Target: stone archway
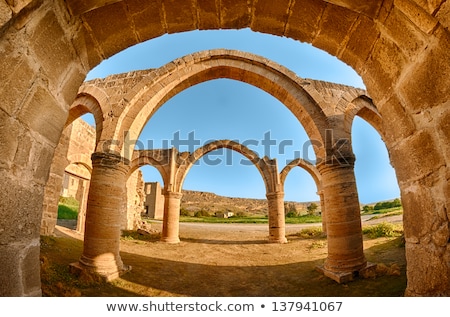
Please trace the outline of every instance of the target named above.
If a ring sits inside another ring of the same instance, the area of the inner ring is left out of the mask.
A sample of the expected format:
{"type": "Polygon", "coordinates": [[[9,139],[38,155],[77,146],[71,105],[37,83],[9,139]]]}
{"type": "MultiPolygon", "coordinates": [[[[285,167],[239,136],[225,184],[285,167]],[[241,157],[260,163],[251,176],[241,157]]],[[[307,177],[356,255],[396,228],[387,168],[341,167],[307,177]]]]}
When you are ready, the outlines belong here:
{"type": "MultiPolygon", "coordinates": [[[[105,129],[101,140],[116,140],[108,151],[119,152],[125,157],[133,150],[126,147],[125,142],[137,139],[145,125],[154,113],[169,99],[181,91],[199,83],[220,78],[232,79],[248,83],[265,91],[281,101],[304,126],[310,138],[322,144],[324,137],[323,127],[327,126],[326,117],[323,110],[304,86],[310,85],[310,81],[306,81],[282,66],[256,55],[238,51],[224,49],[199,52],[180,58],[157,69],[136,72],[117,76],[114,86],[110,86],[110,79],[105,79],[101,84],[99,80],[92,83],[86,83],[85,87],[92,85],[100,85],[107,90],[121,86],[124,81],[131,81],[135,84],[128,88],[125,93],[117,96],[119,106],[113,105],[113,110],[117,123],[114,131],[105,129]],[[129,101],[123,103],[123,99],[129,101]]],[[[315,149],[317,157],[325,157],[325,150],[319,147],[315,149]]],[[[134,143],[130,142],[128,146],[134,147],[134,143]]],[[[318,94],[313,87],[312,91],[318,94]]]]}
{"type": "Polygon", "coordinates": [[[2,167],[1,217],[2,273],[0,282],[2,295],[39,295],[39,233],[40,213],[29,214],[29,210],[40,210],[53,152],[66,121],[68,110],[87,72],[104,59],[132,45],[165,34],[196,29],[249,28],[255,31],[284,36],[313,44],[352,66],[362,77],[383,119],[386,143],[399,181],[405,213],[404,219],[408,270],[407,295],[449,295],[450,275],[448,268],[449,214],[448,166],[450,161],[449,108],[449,94],[450,23],[448,2],[398,1],[381,1],[363,2],[354,0],[285,2],[280,4],[266,1],[250,2],[245,1],[215,2],[207,1],[185,2],[182,7],[168,3],[143,4],[135,1],[92,1],[81,4],[77,1],[27,1],[2,4],[0,19],[1,34],[0,48],[4,55],[0,64],[3,102],[0,106],[0,136],[3,152],[0,163],[2,167]],[[14,223],[23,222],[29,233],[16,239],[14,223]],[[20,137],[10,138],[12,132],[20,137]],[[25,202],[18,197],[29,197],[25,202]]]}
{"type": "Polygon", "coordinates": [[[244,145],[231,140],[217,140],[204,145],[189,155],[183,167],[176,176],[177,184],[176,190],[181,193],[181,189],[185,178],[194,164],[204,156],[213,151],[223,148],[238,152],[250,161],[258,170],[264,183],[266,190],[266,195],[268,202],[269,230],[269,242],[274,243],[286,243],[285,231],[284,198],[284,193],[279,179],[278,168],[276,159],[271,159],[267,157],[261,158],[253,151],[244,145]]]}

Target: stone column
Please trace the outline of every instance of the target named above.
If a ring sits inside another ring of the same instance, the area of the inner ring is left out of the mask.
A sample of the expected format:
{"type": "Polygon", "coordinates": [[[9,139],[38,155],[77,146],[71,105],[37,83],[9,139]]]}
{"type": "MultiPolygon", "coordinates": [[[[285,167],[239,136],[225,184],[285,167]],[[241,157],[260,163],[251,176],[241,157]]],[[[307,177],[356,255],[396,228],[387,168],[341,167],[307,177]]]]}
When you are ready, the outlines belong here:
{"type": "Polygon", "coordinates": [[[274,192],[272,193],[268,193],[266,196],[268,200],[269,227],[269,243],[286,243],[287,240],[285,236],[285,219],[284,196],[284,192],[274,192]]]}
{"type": "Polygon", "coordinates": [[[322,177],[322,181],[324,200],[324,206],[326,210],[326,224],[328,244],[328,256],[322,269],[325,275],[341,283],[352,280],[354,273],[366,268],[367,262],[363,250],[363,243],[359,203],[354,172],[354,158],[346,159],[346,164],[337,162],[323,164],[318,167],[322,177]]]}
{"type": "Polygon", "coordinates": [[[327,223],[326,216],[327,218],[326,211],[324,201],[324,197],[323,190],[321,190],[316,193],[319,195],[320,199],[321,212],[322,222],[322,230],[326,235],[327,231],[327,223]]]}
{"type": "Polygon", "coordinates": [[[92,271],[104,277],[108,280],[118,277],[120,273],[127,269],[123,264],[119,254],[121,227],[121,215],[125,207],[124,203],[126,198],[126,177],[129,166],[121,156],[107,153],[94,153],[92,156],[93,167],[87,205],[83,253],[79,261],[74,267],[78,267],[82,269],[92,271]]]}
{"type": "Polygon", "coordinates": [[[77,221],[77,226],[76,231],[82,234],[84,234],[85,227],[85,223],[87,207],[87,203],[88,199],[89,191],[90,180],[84,180],[83,183],[83,195],[81,201],[80,199],[80,204],[77,221]]]}
{"type": "Polygon", "coordinates": [[[161,241],[168,243],[179,243],[179,225],[180,209],[182,193],[177,192],[165,191],[164,194],[164,213],[162,231],[161,241]]]}

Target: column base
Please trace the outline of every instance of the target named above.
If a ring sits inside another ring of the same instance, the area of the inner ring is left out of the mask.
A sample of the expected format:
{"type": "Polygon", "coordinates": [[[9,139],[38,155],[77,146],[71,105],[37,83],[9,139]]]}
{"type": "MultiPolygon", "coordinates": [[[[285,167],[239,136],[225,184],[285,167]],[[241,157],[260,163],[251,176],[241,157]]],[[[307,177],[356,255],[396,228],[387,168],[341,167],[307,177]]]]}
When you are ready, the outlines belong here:
{"type": "Polygon", "coordinates": [[[269,238],[269,243],[273,243],[284,244],[288,242],[286,238],[284,237],[280,237],[282,238],[269,238]]]}
{"type": "Polygon", "coordinates": [[[364,267],[356,271],[344,272],[337,272],[331,271],[327,269],[322,265],[316,267],[316,270],[340,284],[344,284],[353,281],[355,277],[361,276],[365,276],[374,275],[372,274],[368,274],[376,271],[377,265],[374,263],[370,263],[368,262],[364,267]]]}
{"type": "Polygon", "coordinates": [[[121,269],[119,270],[105,272],[105,271],[101,272],[92,267],[86,266],[79,262],[75,262],[70,264],[70,272],[78,276],[86,275],[94,277],[106,282],[108,282],[118,278],[127,272],[131,271],[132,267],[127,265],[123,265],[121,269]]]}
{"type": "Polygon", "coordinates": [[[177,237],[172,238],[168,237],[163,237],[159,240],[162,242],[170,244],[176,244],[180,242],[180,239],[177,237]]]}

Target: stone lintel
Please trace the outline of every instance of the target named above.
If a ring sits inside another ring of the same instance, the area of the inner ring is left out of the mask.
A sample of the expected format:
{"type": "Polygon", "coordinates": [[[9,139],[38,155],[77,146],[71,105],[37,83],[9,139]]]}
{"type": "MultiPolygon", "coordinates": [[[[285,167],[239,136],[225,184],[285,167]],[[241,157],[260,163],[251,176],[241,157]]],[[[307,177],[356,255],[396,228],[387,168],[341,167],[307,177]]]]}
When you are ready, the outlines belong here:
{"type": "Polygon", "coordinates": [[[375,263],[370,263],[368,262],[363,268],[357,271],[343,272],[336,272],[328,270],[322,265],[316,267],[316,270],[340,284],[344,284],[352,281],[357,277],[369,276],[369,272],[375,271],[377,266],[375,263]]]}

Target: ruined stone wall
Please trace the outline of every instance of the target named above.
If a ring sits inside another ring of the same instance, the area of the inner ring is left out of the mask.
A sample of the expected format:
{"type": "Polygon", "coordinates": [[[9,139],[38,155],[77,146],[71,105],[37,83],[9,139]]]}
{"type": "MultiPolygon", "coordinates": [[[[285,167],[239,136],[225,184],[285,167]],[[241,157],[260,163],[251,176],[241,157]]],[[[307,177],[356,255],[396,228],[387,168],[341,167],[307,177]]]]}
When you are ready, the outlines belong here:
{"type": "Polygon", "coordinates": [[[144,211],[144,203],[145,199],[144,190],[144,182],[142,172],[139,170],[137,170],[133,173],[132,173],[127,182],[127,209],[125,214],[122,220],[122,228],[128,230],[135,230],[139,228],[141,224],[141,216],[144,211]]]}
{"type": "MultiPolygon", "coordinates": [[[[77,225],[77,231],[84,232],[84,222],[86,211],[86,205],[92,166],[90,157],[95,148],[96,133],[95,128],[90,125],[82,119],[74,120],[65,130],[58,146],[53,159],[50,177],[46,187],[43,208],[43,215],[41,227],[41,234],[48,235],[52,235],[56,224],[59,196],[72,197],[78,200],[80,204],[78,224],[77,225]]],[[[131,230],[136,229],[140,222],[140,216],[144,209],[143,204],[144,197],[143,192],[144,184],[142,174],[139,170],[130,176],[127,185],[127,208],[123,211],[122,229],[131,230]]]]}
{"type": "Polygon", "coordinates": [[[161,185],[157,182],[146,182],[145,185],[145,204],[146,214],[151,218],[161,220],[163,219],[164,211],[164,197],[162,193],[161,185]]]}

